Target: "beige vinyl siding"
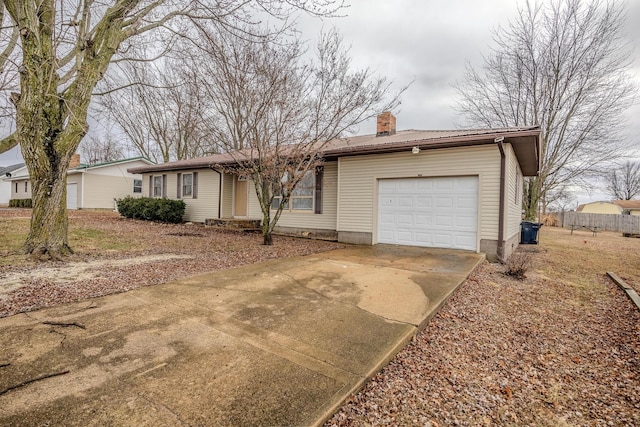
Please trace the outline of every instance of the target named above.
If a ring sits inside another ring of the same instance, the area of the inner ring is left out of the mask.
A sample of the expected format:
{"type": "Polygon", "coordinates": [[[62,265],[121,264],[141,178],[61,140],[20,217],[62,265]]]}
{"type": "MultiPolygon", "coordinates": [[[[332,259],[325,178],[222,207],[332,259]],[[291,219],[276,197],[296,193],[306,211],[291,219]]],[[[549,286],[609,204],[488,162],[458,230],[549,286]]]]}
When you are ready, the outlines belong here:
{"type": "MultiPolygon", "coordinates": [[[[197,198],[186,197],[181,199],[185,201],[186,207],[184,221],[203,222],[209,218],[218,218],[218,200],[220,184],[220,175],[216,172],[210,169],[195,170],[183,171],[182,174],[189,173],[198,172],[197,194],[197,198]]],[[[177,172],[167,173],[167,198],[176,199],[177,193],[177,172]]]]}
{"type": "Polygon", "coordinates": [[[520,233],[520,226],[522,215],[522,200],[524,179],[511,144],[505,144],[506,161],[506,167],[507,171],[506,176],[507,188],[505,204],[506,220],[505,229],[506,227],[505,237],[505,241],[520,233]]]}
{"type": "Polygon", "coordinates": [[[337,186],[338,162],[326,162],[324,166],[322,189],[322,214],[314,214],[313,211],[305,212],[292,212],[284,211],[281,216],[277,225],[283,227],[307,228],[312,229],[336,230],[337,212],[337,186]]]}
{"type": "Polygon", "coordinates": [[[255,188],[255,185],[253,181],[249,180],[247,184],[248,198],[247,214],[247,218],[254,219],[262,219],[262,212],[255,188]]]}
{"type": "Polygon", "coordinates": [[[221,209],[221,218],[231,218],[233,215],[233,187],[234,175],[225,173],[223,175],[223,189],[222,191],[223,197],[221,209]]]}
{"type": "Polygon", "coordinates": [[[479,239],[497,239],[498,219],[500,167],[500,156],[498,148],[494,145],[486,146],[454,148],[438,150],[424,150],[417,154],[412,154],[410,150],[398,153],[345,157],[339,159],[337,226],[338,232],[354,232],[373,233],[373,243],[377,243],[377,179],[384,178],[437,177],[454,176],[479,176],[479,239]]]}
{"type": "Polygon", "coordinates": [[[11,199],[26,199],[31,198],[32,194],[31,193],[31,182],[27,179],[22,179],[20,180],[11,181],[11,199]],[[27,182],[27,190],[25,193],[25,182],[27,182]],[[18,183],[17,191],[16,190],[16,183],[18,183]]]}
{"type": "Polygon", "coordinates": [[[203,222],[207,219],[212,218],[218,218],[219,174],[211,169],[198,169],[194,170],[145,173],[143,176],[142,195],[149,198],[149,182],[150,176],[167,176],[167,185],[166,192],[167,198],[177,200],[177,173],[183,174],[188,173],[198,172],[198,188],[197,198],[188,197],[179,199],[184,201],[186,205],[184,220],[194,222],[203,222]]]}

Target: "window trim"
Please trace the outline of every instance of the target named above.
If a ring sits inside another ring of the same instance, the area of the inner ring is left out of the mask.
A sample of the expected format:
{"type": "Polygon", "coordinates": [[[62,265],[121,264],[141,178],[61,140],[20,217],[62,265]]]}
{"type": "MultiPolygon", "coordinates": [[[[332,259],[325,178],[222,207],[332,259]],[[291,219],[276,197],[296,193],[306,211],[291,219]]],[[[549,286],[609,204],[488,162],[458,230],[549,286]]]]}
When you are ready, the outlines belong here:
{"type": "Polygon", "coordinates": [[[181,174],[178,174],[182,176],[179,180],[180,190],[179,197],[184,198],[193,198],[194,180],[194,173],[185,173],[181,174]],[[185,180],[188,176],[191,181],[187,187],[185,184],[185,180]],[[188,188],[188,194],[186,193],[188,188]]]}

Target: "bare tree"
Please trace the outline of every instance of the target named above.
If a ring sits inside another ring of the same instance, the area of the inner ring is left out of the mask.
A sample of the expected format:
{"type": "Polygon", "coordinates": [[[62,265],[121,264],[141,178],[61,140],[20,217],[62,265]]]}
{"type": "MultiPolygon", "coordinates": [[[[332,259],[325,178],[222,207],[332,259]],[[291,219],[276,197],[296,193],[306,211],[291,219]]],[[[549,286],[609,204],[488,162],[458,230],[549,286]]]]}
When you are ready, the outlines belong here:
{"type": "MultiPolygon", "coordinates": [[[[9,93],[16,90],[17,86],[17,76],[18,70],[16,48],[19,38],[19,31],[17,27],[12,24],[11,19],[6,13],[5,8],[0,6],[0,132],[9,120],[13,118],[13,112],[9,100],[9,93]]],[[[0,152],[4,152],[3,146],[0,141],[0,152]]]]}
{"type": "Polygon", "coordinates": [[[217,22],[220,28],[228,29],[249,23],[255,10],[267,11],[271,16],[285,18],[294,10],[303,9],[317,15],[330,15],[342,6],[341,0],[237,0],[219,1],[141,0],[112,0],[108,1],[80,0],[73,2],[62,0],[0,0],[0,10],[3,15],[2,42],[9,39],[9,47],[17,31],[19,35],[14,47],[20,53],[17,67],[20,84],[19,91],[10,94],[15,110],[15,131],[0,141],[0,153],[19,144],[31,178],[33,207],[30,229],[25,245],[26,253],[57,258],[71,251],[67,237],[68,222],[66,208],[66,173],[70,159],[77,149],[88,128],[87,113],[94,89],[114,59],[127,57],[143,34],[156,33],[158,43],[167,42],[164,36],[177,34],[185,28],[179,23],[205,20],[217,22]],[[10,25],[5,26],[6,16],[10,17],[10,25]]]}
{"type": "Polygon", "coordinates": [[[123,159],[125,156],[125,148],[114,135],[110,134],[97,136],[93,135],[84,138],[79,147],[79,152],[83,160],[90,165],[123,159]]]}
{"type": "Polygon", "coordinates": [[[597,171],[599,166],[619,156],[621,147],[624,111],[632,104],[636,88],[631,82],[628,72],[631,61],[631,47],[624,37],[626,10],[620,2],[593,0],[554,0],[546,3],[527,2],[507,28],[499,28],[494,35],[495,44],[480,71],[468,65],[463,83],[457,85],[460,98],[458,108],[473,125],[496,127],[540,125],[541,131],[543,166],[538,177],[528,179],[524,205],[527,218],[534,219],[539,201],[548,193],[591,172],[597,171]]]}
{"type": "MultiPolygon", "coordinates": [[[[136,151],[142,156],[157,162],[165,162],[196,157],[217,151],[214,141],[209,134],[203,114],[204,110],[203,99],[199,85],[185,79],[184,60],[169,57],[165,57],[150,63],[144,62],[119,64],[119,71],[125,76],[124,81],[136,83],[115,92],[110,91],[105,95],[98,98],[102,111],[118,124],[136,151]]],[[[122,85],[123,77],[119,76],[109,83],[116,86],[122,85]]]]}
{"type": "Polygon", "coordinates": [[[256,40],[226,37],[222,34],[202,28],[202,53],[197,53],[208,66],[193,76],[205,88],[214,136],[236,163],[227,171],[248,177],[253,182],[262,213],[262,232],[265,246],[272,244],[272,233],[283,211],[296,203],[310,203],[313,192],[313,176],[322,162],[322,152],[328,142],[351,130],[355,125],[382,111],[397,107],[398,95],[390,96],[390,83],[384,78],[376,78],[368,69],[352,71],[348,51],[343,48],[341,38],[335,31],[323,34],[318,43],[316,60],[303,61],[303,44],[298,40],[271,40],[267,37],[256,40]],[[306,193],[307,198],[295,198],[296,192],[306,193]]]}
{"type": "Polygon", "coordinates": [[[630,200],[640,195],[640,163],[627,161],[622,165],[613,168],[606,177],[606,188],[610,195],[616,200],[630,200]]]}

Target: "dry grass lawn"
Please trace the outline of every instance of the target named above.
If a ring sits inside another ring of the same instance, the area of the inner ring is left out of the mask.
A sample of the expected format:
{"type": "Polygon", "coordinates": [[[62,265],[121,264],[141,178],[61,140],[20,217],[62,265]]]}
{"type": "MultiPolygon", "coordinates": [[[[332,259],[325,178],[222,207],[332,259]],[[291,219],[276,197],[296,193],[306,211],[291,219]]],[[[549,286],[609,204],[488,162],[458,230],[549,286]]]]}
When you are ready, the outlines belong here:
{"type": "Polygon", "coordinates": [[[164,224],[125,219],[113,212],[70,211],[69,242],[75,253],[63,262],[36,262],[22,254],[22,246],[28,232],[30,209],[0,209],[0,301],[0,317],[67,302],[76,301],[162,283],[200,273],[239,266],[271,259],[310,254],[341,247],[335,243],[279,236],[274,237],[274,246],[263,246],[261,234],[235,231],[223,231],[197,224],[164,224]]]}

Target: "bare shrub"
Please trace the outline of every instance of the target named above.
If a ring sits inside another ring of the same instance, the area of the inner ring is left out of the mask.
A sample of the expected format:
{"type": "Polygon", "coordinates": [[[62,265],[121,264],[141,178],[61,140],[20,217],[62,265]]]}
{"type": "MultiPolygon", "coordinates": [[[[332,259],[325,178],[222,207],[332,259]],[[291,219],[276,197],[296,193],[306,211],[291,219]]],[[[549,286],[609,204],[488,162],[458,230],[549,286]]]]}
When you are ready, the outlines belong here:
{"type": "Polygon", "coordinates": [[[513,253],[505,262],[505,275],[513,277],[519,280],[524,280],[526,277],[526,273],[531,266],[532,262],[532,258],[531,254],[527,253],[513,253]]]}

